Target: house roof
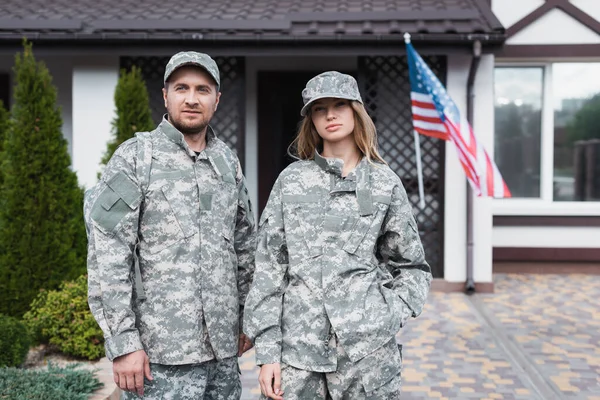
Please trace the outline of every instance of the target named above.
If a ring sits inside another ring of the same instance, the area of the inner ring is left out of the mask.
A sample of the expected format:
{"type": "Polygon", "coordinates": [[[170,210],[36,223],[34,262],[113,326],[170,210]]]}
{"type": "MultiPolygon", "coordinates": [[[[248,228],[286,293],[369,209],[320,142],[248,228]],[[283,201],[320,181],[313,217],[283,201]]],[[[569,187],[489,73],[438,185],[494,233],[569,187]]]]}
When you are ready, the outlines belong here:
{"type": "Polygon", "coordinates": [[[266,41],[297,40],[320,41],[328,39],[360,41],[394,37],[397,41],[405,31],[413,34],[413,40],[432,41],[443,41],[451,38],[455,41],[469,40],[473,35],[483,35],[485,41],[504,41],[504,28],[492,12],[488,0],[223,0],[219,1],[197,0],[77,0],[3,0],[0,4],[0,39],[19,39],[24,36],[34,39],[65,40],[69,39],[88,40],[197,40],[266,41]]]}

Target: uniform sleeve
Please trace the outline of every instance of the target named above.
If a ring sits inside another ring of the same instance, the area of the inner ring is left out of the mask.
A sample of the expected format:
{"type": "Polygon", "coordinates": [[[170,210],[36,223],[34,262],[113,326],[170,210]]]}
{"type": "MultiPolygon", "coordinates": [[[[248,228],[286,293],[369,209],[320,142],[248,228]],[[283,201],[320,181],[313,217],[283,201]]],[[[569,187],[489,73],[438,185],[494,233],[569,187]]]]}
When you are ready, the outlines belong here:
{"type": "Polygon", "coordinates": [[[278,180],[273,187],[268,203],[261,217],[257,237],[256,260],[256,272],[251,286],[246,305],[246,314],[244,320],[244,331],[255,344],[256,358],[256,364],[260,365],[280,362],[282,342],[281,321],[283,296],[287,283],[288,255],[283,220],[280,184],[278,180]]]}
{"type": "Polygon", "coordinates": [[[88,302],[92,313],[104,333],[106,354],[110,361],[119,356],[143,349],[135,322],[135,317],[132,307],[132,264],[133,250],[137,237],[141,193],[135,176],[134,169],[127,156],[128,151],[133,154],[132,146],[125,145],[117,150],[105,168],[102,178],[94,188],[86,193],[84,211],[88,241],[88,302]]]}
{"type": "Polygon", "coordinates": [[[238,273],[237,278],[240,311],[239,312],[240,323],[239,325],[241,330],[246,299],[254,273],[255,267],[255,227],[254,216],[241,166],[238,161],[236,178],[238,189],[238,204],[236,218],[236,223],[234,241],[234,248],[236,253],[238,264],[238,273]]]}
{"type": "Polygon", "coordinates": [[[383,223],[381,234],[377,243],[377,258],[384,262],[393,279],[385,285],[393,290],[402,301],[403,310],[398,310],[401,316],[401,326],[404,326],[409,317],[416,317],[421,313],[427,298],[432,278],[431,270],[424,257],[424,253],[417,227],[406,192],[399,180],[393,191],[391,203],[383,223]]]}

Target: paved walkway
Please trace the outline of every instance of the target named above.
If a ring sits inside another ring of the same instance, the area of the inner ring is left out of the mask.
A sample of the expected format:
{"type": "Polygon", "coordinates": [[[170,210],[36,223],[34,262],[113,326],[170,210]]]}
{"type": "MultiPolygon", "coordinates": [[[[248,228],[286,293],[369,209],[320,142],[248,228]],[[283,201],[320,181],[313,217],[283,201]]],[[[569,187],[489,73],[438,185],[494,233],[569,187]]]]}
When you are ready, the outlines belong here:
{"type": "MultiPolygon", "coordinates": [[[[495,294],[476,294],[470,297],[459,293],[432,293],[422,315],[408,324],[397,338],[404,346],[403,399],[534,399],[538,400],[571,399],[600,400],[600,275],[495,275],[495,294]]],[[[258,399],[259,391],[253,353],[249,352],[240,360],[244,389],[242,400],[258,399]]]]}
{"type": "MultiPolygon", "coordinates": [[[[600,275],[495,275],[495,294],[476,294],[470,297],[459,293],[432,293],[422,315],[408,324],[397,338],[404,346],[403,399],[525,399],[542,400],[565,399],[600,400],[600,275]]],[[[258,399],[257,369],[254,364],[254,352],[250,351],[240,359],[243,388],[242,400],[258,399]]]]}

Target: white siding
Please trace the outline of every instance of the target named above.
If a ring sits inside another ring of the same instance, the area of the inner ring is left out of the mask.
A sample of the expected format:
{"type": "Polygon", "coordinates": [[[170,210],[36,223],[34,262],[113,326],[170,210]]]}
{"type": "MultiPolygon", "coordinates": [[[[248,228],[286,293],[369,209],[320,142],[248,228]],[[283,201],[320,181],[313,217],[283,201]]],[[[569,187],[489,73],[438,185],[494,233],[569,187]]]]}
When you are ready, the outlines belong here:
{"type": "Polygon", "coordinates": [[[505,44],[595,44],[600,43],[600,36],[596,33],[559,9],[553,9],[519,32],[509,39],[505,44]]]}
{"type": "Polygon", "coordinates": [[[600,21],[600,1],[596,0],[570,0],[571,3],[597,20],[600,21]]]}
{"type": "MultiPolygon", "coordinates": [[[[458,159],[454,145],[449,142],[446,144],[445,199],[445,241],[444,248],[445,280],[455,282],[465,281],[467,249],[466,236],[467,223],[466,204],[466,178],[458,159]]],[[[481,60],[475,82],[474,120],[473,126],[474,132],[490,153],[492,151],[494,122],[493,95],[493,72],[494,60],[492,55],[484,55],[481,60]]],[[[479,282],[492,282],[492,245],[491,241],[492,221],[491,198],[475,198],[473,211],[474,229],[474,281],[479,282]]],[[[450,95],[463,113],[466,113],[467,79],[471,61],[471,56],[453,55],[448,58],[448,79],[447,88],[450,95]]]]}
{"type": "Polygon", "coordinates": [[[89,188],[97,182],[97,174],[100,170],[100,161],[106,149],[106,145],[111,136],[111,122],[114,117],[114,92],[118,79],[119,62],[118,57],[88,57],[85,62],[77,63],[73,70],[73,93],[72,97],[73,109],[73,162],[74,168],[78,175],[80,185],[89,188]]]}
{"type": "Polygon", "coordinates": [[[596,227],[494,227],[493,234],[493,243],[494,247],[524,247],[557,248],[596,248],[600,247],[600,228],[596,227]]]}
{"type": "Polygon", "coordinates": [[[492,0],[492,10],[497,17],[506,29],[533,11],[544,4],[544,0],[492,0]]]}
{"type": "MultiPolygon", "coordinates": [[[[483,144],[489,155],[493,160],[494,138],[494,76],[493,72],[494,66],[494,55],[489,55],[482,56],[475,82],[476,86],[474,104],[474,120],[473,129],[479,141],[483,144]]],[[[492,282],[492,237],[493,221],[492,206],[493,200],[487,196],[474,199],[474,239],[475,243],[474,260],[474,282],[492,282]]]]}

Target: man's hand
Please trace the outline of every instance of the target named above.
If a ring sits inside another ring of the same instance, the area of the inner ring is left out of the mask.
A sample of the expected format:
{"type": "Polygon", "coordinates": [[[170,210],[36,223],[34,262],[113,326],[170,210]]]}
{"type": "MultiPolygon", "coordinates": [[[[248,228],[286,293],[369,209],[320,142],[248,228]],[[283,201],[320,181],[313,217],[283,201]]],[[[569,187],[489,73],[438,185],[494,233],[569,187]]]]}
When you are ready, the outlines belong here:
{"type": "Polygon", "coordinates": [[[144,350],[140,350],[118,357],[113,360],[113,371],[115,383],[123,390],[137,393],[138,395],[142,396],[144,392],[144,376],[149,380],[153,380],[150,370],[149,359],[144,350]]]}
{"type": "Polygon", "coordinates": [[[276,400],[283,400],[283,392],[281,389],[281,371],[279,362],[272,364],[266,364],[262,365],[260,370],[259,377],[259,382],[262,393],[268,398],[276,400]]]}
{"type": "Polygon", "coordinates": [[[246,335],[242,333],[242,334],[239,335],[238,350],[238,357],[241,357],[246,351],[250,350],[253,346],[252,342],[249,339],[246,335]]]}

